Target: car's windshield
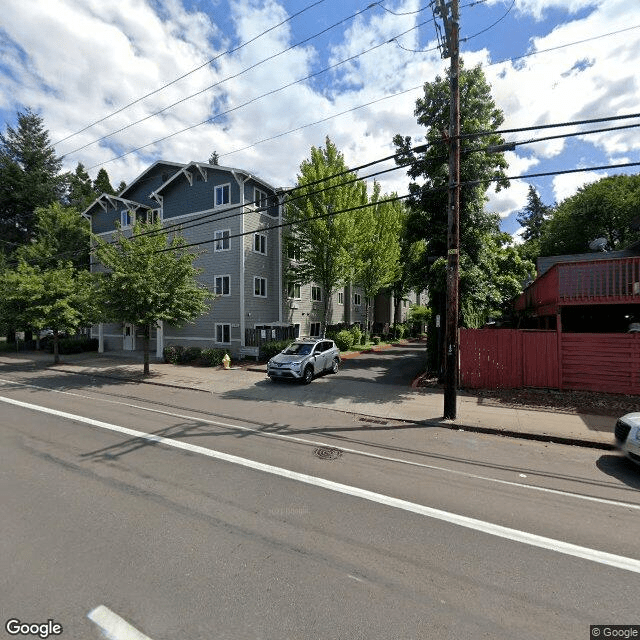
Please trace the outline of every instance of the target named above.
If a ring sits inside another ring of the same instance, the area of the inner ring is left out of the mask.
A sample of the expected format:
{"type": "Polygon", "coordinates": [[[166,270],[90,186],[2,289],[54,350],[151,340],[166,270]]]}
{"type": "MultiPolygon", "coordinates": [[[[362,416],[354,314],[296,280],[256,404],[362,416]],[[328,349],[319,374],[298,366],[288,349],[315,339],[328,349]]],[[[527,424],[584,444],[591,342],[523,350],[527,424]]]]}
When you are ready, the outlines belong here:
{"type": "Polygon", "coordinates": [[[306,344],[294,343],[285,349],[283,353],[286,354],[307,355],[311,353],[313,346],[312,344],[306,344]]]}

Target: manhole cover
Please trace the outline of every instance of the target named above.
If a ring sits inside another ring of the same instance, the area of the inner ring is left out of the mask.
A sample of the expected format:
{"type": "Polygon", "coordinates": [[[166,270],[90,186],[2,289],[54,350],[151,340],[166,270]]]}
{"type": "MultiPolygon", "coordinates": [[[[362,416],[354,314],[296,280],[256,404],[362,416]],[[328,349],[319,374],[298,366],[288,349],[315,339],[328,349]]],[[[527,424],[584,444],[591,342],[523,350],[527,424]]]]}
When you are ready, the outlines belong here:
{"type": "Polygon", "coordinates": [[[342,451],[338,449],[329,447],[317,447],[314,451],[314,455],[323,460],[334,460],[338,458],[342,455],[342,451]]]}

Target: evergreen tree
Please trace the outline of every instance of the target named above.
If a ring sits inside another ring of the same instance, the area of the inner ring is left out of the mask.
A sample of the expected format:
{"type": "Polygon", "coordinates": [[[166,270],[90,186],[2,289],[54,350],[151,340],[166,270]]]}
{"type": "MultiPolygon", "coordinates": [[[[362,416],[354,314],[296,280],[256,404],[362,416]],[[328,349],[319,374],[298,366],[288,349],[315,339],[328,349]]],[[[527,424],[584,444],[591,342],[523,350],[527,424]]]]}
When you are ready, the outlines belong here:
{"type": "Polygon", "coordinates": [[[37,207],[46,206],[62,198],[65,184],[64,177],[59,175],[62,162],[56,155],[41,117],[28,109],[23,113],[18,113],[16,129],[8,125],[5,134],[0,134],[0,234],[5,240],[20,243],[28,242],[34,235],[35,211],[37,207]]]}
{"type": "Polygon", "coordinates": [[[111,195],[116,195],[116,192],[111,185],[109,177],[107,172],[104,168],[100,168],[97,174],[96,178],[93,183],[93,189],[96,194],[96,197],[104,193],[111,195]]]}
{"type": "Polygon", "coordinates": [[[68,190],[68,205],[75,208],[78,212],[82,212],[94,201],[97,196],[90,177],[86,171],[82,163],[78,163],[74,173],[69,175],[68,181],[69,185],[68,190]]]}
{"type": "Polygon", "coordinates": [[[550,208],[543,204],[541,199],[535,188],[529,184],[527,199],[527,205],[516,218],[524,229],[522,236],[525,241],[533,240],[538,241],[542,235],[542,231],[545,220],[550,212],[550,208]]]}

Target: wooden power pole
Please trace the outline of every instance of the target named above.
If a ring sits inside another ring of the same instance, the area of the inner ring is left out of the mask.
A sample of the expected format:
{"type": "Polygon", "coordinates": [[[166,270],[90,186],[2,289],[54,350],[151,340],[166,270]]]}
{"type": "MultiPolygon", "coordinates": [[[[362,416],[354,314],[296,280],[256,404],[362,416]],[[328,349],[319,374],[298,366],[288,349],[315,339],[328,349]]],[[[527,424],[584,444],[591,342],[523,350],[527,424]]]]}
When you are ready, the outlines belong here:
{"type": "Polygon", "coordinates": [[[432,7],[435,19],[441,18],[444,24],[445,36],[442,46],[442,58],[450,57],[450,105],[449,142],[449,176],[447,266],[447,303],[445,344],[446,348],[445,369],[444,419],[455,419],[457,414],[457,392],[459,361],[458,319],[459,313],[459,230],[460,208],[460,109],[459,86],[459,7],[458,0],[432,0],[432,7]]]}

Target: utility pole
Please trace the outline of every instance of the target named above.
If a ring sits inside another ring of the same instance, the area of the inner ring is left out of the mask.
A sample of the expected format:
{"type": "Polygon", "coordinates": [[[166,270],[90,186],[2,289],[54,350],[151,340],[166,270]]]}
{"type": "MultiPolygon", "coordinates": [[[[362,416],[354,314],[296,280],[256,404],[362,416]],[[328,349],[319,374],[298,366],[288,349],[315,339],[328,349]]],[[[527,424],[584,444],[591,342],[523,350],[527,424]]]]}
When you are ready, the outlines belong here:
{"type": "Polygon", "coordinates": [[[459,7],[458,0],[432,0],[432,6],[443,58],[450,57],[450,119],[448,136],[449,150],[449,176],[447,266],[447,306],[445,340],[446,349],[445,370],[444,419],[456,419],[457,410],[458,354],[459,350],[458,331],[459,299],[459,230],[460,208],[460,110],[459,87],[459,7]],[[445,30],[445,40],[441,42],[437,18],[442,18],[445,30]]]}

